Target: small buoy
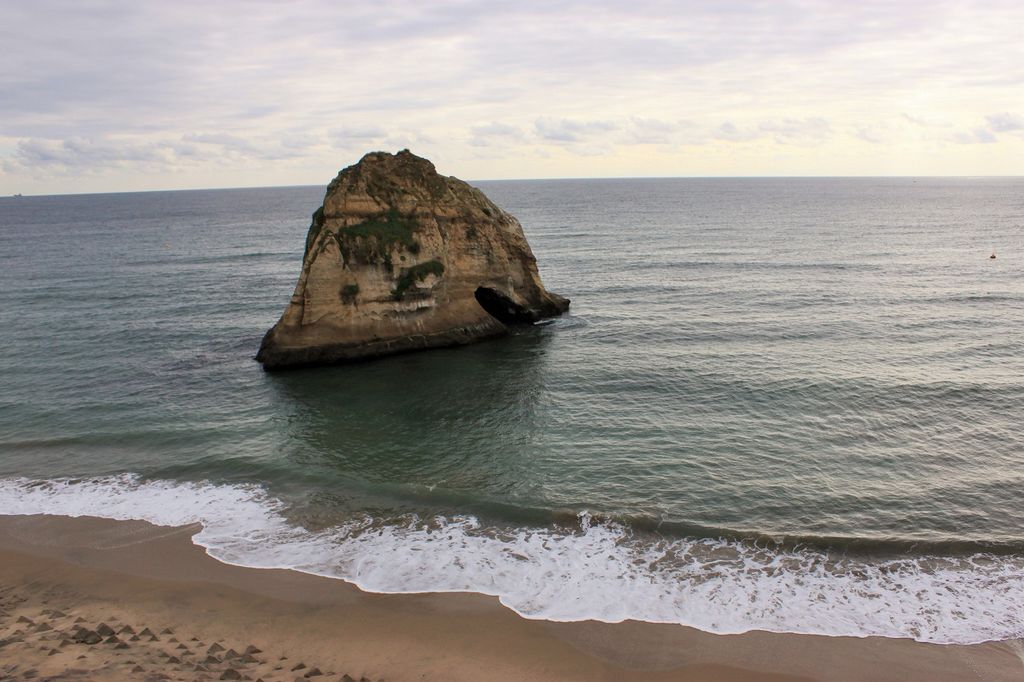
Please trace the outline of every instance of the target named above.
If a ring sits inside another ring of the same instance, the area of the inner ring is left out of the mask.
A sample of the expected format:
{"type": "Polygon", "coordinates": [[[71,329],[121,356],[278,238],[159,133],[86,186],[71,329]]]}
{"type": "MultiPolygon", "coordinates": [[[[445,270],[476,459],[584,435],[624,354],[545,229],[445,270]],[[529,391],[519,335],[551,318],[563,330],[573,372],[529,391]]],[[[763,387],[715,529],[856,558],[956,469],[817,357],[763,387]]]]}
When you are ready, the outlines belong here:
{"type": "Polygon", "coordinates": [[[996,259],[996,253],[995,255],[994,251],[990,257],[990,259],[996,259]]]}

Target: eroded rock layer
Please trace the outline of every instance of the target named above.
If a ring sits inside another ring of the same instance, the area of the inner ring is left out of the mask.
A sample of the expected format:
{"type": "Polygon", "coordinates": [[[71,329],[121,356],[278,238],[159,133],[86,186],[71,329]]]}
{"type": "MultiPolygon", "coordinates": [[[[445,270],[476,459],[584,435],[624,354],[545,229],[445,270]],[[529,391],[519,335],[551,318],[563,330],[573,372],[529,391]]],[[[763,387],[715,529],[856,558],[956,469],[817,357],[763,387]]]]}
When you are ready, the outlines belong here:
{"type": "Polygon", "coordinates": [[[479,190],[458,179],[439,175],[432,163],[405,150],[394,155],[381,152],[368,153],[358,163],[341,171],[328,187],[322,207],[315,212],[307,238],[301,274],[292,298],[279,321],[265,335],[256,359],[269,369],[357,360],[420,348],[462,344],[508,332],[508,324],[530,323],[566,312],[570,301],[544,290],[533,254],[518,221],[498,207],[479,190]]]}

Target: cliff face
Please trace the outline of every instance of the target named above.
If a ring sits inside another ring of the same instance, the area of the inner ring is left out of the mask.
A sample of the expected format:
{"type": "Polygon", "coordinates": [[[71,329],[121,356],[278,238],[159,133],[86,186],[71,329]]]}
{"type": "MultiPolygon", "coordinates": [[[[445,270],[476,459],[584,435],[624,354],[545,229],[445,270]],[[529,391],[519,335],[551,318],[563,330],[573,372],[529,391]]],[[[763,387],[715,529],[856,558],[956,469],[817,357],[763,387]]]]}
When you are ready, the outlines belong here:
{"type": "Polygon", "coordinates": [[[570,301],[544,290],[533,255],[518,221],[491,202],[481,191],[455,178],[438,175],[432,163],[405,150],[395,155],[381,152],[368,153],[355,165],[342,170],[328,187],[322,208],[316,211],[307,237],[301,274],[292,298],[279,321],[266,333],[256,358],[268,369],[356,360],[415,349],[462,344],[508,332],[508,324],[530,323],[566,312],[570,301]]]}

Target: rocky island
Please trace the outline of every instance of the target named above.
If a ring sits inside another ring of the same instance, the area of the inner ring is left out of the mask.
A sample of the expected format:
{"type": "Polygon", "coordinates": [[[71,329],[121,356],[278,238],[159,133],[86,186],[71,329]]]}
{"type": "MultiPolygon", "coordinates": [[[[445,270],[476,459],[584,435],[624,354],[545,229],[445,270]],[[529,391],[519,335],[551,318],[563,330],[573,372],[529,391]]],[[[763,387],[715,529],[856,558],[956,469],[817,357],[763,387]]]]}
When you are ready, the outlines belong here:
{"type": "Polygon", "coordinates": [[[494,204],[478,189],[456,178],[439,175],[431,162],[404,150],[394,155],[382,152],[368,153],[356,164],[342,170],[327,188],[323,205],[313,213],[298,284],[280,320],[266,333],[256,358],[267,370],[365,359],[417,349],[464,344],[507,333],[511,325],[528,324],[566,312],[570,301],[544,290],[535,259],[519,222],[494,204]]]}

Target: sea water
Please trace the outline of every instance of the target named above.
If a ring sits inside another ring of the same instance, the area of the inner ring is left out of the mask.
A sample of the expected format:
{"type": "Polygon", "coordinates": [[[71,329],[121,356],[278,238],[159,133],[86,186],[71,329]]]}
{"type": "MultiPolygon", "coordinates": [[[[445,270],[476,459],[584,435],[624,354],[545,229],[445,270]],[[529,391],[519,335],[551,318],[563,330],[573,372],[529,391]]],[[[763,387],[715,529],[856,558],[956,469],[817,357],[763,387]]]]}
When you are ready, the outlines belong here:
{"type": "Polygon", "coordinates": [[[491,594],[527,618],[669,621],[725,634],[753,629],[965,643],[1024,636],[1024,179],[674,179],[482,182],[477,185],[523,223],[548,289],[573,299],[571,315],[497,340],[351,365],[267,374],[252,360],[262,335],[285,307],[298,275],[309,216],[324,198],[320,187],[8,198],[0,207],[0,513],[43,513],[204,524],[195,540],[221,561],[256,567],[284,567],[339,578],[377,592],[470,591],[491,594]]]}

